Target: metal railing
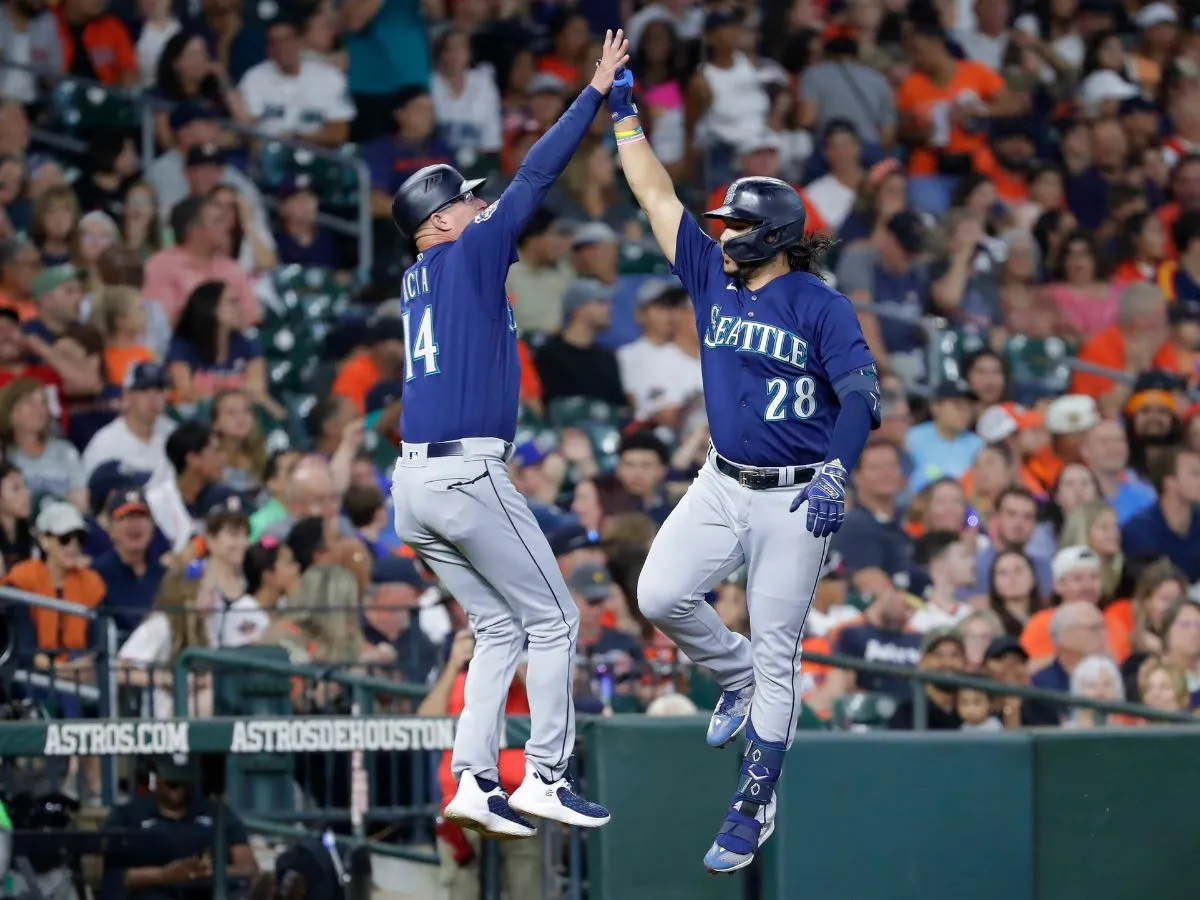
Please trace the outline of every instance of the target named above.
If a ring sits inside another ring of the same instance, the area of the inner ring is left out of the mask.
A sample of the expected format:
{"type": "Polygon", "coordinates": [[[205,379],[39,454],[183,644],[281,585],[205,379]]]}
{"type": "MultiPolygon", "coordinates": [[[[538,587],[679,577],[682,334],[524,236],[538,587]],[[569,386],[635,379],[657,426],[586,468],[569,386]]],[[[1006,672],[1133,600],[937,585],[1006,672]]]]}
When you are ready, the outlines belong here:
{"type": "Polygon", "coordinates": [[[925,370],[925,381],[906,385],[910,393],[923,397],[931,397],[943,379],[944,369],[944,355],[939,337],[947,326],[946,321],[935,316],[927,316],[897,305],[870,303],[854,303],[853,307],[856,312],[868,314],[902,324],[922,333],[924,337],[925,370]]]}
{"type": "MultiPolygon", "coordinates": [[[[349,221],[324,213],[318,213],[317,222],[342,234],[356,237],[358,241],[358,275],[365,282],[369,277],[374,260],[374,237],[372,227],[370,170],[359,156],[348,156],[309,142],[271,137],[252,127],[227,119],[215,119],[222,128],[252,140],[268,142],[354,169],[359,191],[356,220],[349,221]]],[[[137,109],[139,115],[140,145],[143,166],[149,166],[158,155],[154,126],[154,113],[170,112],[176,105],[153,96],[139,88],[126,88],[62,73],[45,67],[16,63],[0,57],[0,70],[18,69],[36,76],[41,81],[56,87],[62,84],[69,84],[85,90],[99,90],[122,99],[137,109]]],[[[51,146],[73,153],[86,153],[89,148],[86,141],[42,129],[31,123],[31,136],[51,146]]],[[[273,206],[273,199],[263,196],[263,202],[273,206]]]]}
{"type": "Polygon", "coordinates": [[[928,721],[928,698],[924,689],[928,686],[978,690],[992,696],[1010,696],[1052,704],[1056,707],[1082,708],[1105,714],[1121,714],[1145,719],[1150,721],[1190,725],[1200,728],[1200,719],[1193,715],[1157,710],[1137,703],[1101,700],[1030,686],[1008,684],[991,679],[975,676],[922,669],[888,663],[807,651],[803,655],[804,660],[844,670],[896,677],[906,680],[910,684],[914,710],[914,729],[926,730],[928,721]]]}

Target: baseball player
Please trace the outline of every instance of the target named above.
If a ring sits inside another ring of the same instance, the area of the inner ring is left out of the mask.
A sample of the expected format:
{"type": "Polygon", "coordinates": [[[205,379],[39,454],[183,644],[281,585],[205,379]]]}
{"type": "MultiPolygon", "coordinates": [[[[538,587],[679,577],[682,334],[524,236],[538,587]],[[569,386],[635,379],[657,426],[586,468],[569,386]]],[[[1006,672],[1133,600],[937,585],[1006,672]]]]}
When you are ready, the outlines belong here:
{"type": "Polygon", "coordinates": [[[459,787],[446,809],[447,819],[488,836],[506,839],[531,837],[536,829],[524,816],[547,818],[575,826],[596,827],[609,821],[608,811],[576,794],[566,775],[574,743],[573,658],[580,618],[554,557],[525,500],[508,480],[506,463],[512,452],[518,409],[519,379],[516,326],[504,286],[508,269],[517,258],[516,240],[574,153],[598,113],[618,67],[628,61],[628,45],[621,31],[608,33],[593,79],[555,125],[533,146],[507,190],[489,207],[474,195],[483,180],[466,180],[448,164],[425,167],[406,180],[393,198],[392,213],[401,232],[416,242],[418,260],[403,274],[402,301],[406,359],[401,452],[393,475],[396,530],[426,561],[467,611],[477,638],[451,763],[459,787]],[[497,764],[506,698],[528,638],[527,690],[531,719],[526,778],[509,799],[500,785],[497,764]]]}
{"type": "Polygon", "coordinates": [[[622,70],[609,96],[622,170],[667,259],[693,299],[702,348],[701,363],[712,447],[699,475],[657,536],[637,586],[640,607],[694,662],[710,669],[724,690],[709,724],[707,743],[723,747],[745,729],[747,744],[739,781],[724,822],[703,861],[711,872],[732,872],[747,866],[774,828],[775,786],[794,734],[800,706],[800,637],[830,539],[843,522],[847,479],[880,415],[878,376],[851,303],[815,274],[826,239],[804,239],[805,206],[793,187],[775,178],[745,177],[731,183],[722,206],[705,214],[724,223],[719,242],[711,239],[677,199],[671,180],[645,139],[632,100],[632,75],[622,70]],[[748,567],[747,591],[752,641],[729,631],[702,597],[712,586],[745,563],[748,567]]]}

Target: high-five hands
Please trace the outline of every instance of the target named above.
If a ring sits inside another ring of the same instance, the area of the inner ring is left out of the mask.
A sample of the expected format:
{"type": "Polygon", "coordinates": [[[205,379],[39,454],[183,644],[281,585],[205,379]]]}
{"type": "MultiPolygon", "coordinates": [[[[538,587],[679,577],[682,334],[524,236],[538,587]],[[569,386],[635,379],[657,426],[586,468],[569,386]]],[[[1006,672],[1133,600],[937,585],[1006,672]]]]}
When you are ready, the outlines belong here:
{"type": "Polygon", "coordinates": [[[620,68],[617,73],[608,96],[608,102],[612,117],[612,121],[615,123],[638,114],[637,108],[633,101],[633,94],[634,80],[633,73],[627,68],[620,68]]]}
{"type": "Polygon", "coordinates": [[[601,57],[597,62],[596,71],[590,83],[592,87],[602,94],[607,94],[614,82],[617,70],[627,65],[630,59],[628,43],[621,28],[614,33],[610,30],[606,31],[601,57]]]}

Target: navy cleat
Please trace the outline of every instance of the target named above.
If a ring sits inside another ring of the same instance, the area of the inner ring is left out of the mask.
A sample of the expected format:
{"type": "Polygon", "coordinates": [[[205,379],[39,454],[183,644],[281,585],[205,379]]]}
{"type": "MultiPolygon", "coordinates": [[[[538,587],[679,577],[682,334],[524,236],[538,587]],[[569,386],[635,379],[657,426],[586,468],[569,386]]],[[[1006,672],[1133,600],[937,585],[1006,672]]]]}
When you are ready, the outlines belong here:
{"type": "Polygon", "coordinates": [[[536,827],[512,809],[508,797],[498,784],[486,779],[477,779],[471,772],[464,772],[455,795],[445,809],[445,818],[463,828],[477,832],[485,837],[497,840],[517,840],[531,837],[536,834],[536,827]]]}
{"type": "Polygon", "coordinates": [[[706,738],[709,745],[720,749],[734,740],[744,729],[748,720],[755,688],[753,683],[737,691],[726,690],[722,692],[710,721],[706,738]]]}
{"type": "Polygon", "coordinates": [[[749,866],[759,849],[774,831],[777,802],[774,791],[786,750],[782,744],[762,741],[754,734],[752,725],[747,724],[748,744],[743,758],[738,786],[718,835],[704,857],[705,868],[712,874],[729,874],[749,866]]]}
{"type": "Polygon", "coordinates": [[[543,778],[528,760],[526,778],[513,794],[510,801],[513,810],[525,816],[554,820],[568,825],[589,828],[599,827],[608,823],[611,817],[607,809],[582,797],[566,776],[552,781],[543,778]]]}

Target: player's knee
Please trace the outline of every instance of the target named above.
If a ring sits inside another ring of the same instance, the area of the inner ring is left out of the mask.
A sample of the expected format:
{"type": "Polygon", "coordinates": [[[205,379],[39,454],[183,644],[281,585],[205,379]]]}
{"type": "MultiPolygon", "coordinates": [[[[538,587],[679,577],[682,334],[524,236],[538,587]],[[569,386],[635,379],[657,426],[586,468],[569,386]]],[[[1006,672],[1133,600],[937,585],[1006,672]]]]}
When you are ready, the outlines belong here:
{"type": "Polygon", "coordinates": [[[665,572],[644,566],[639,578],[637,590],[638,605],[643,615],[652,622],[656,623],[672,618],[688,601],[669,572],[665,572]]]}
{"type": "Polygon", "coordinates": [[[533,620],[527,619],[524,624],[531,642],[543,644],[552,644],[560,642],[571,644],[575,642],[579,629],[579,613],[573,602],[561,602],[533,620]]]}

